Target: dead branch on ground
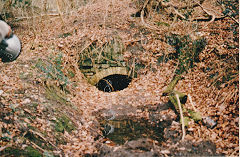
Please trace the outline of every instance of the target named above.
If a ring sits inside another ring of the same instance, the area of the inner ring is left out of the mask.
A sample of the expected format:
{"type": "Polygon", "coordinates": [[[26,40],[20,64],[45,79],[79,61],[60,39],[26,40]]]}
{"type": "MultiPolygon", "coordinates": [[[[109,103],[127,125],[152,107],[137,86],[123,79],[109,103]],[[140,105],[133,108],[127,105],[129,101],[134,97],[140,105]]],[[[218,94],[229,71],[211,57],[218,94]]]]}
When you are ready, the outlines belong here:
{"type": "Polygon", "coordinates": [[[185,126],[184,122],[183,111],[181,105],[180,98],[179,100],[179,96],[180,95],[176,94],[176,98],[177,98],[178,105],[180,112],[181,121],[182,125],[182,133],[183,131],[182,138],[182,142],[185,138],[186,133],[185,130],[185,126]]]}
{"type": "MultiPolygon", "coordinates": [[[[213,13],[209,11],[210,10],[206,8],[201,4],[203,4],[205,0],[200,0],[199,2],[195,0],[193,1],[195,2],[191,5],[184,5],[180,6],[172,3],[173,2],[162,2],[164,1],[158,2],[158,6],[165,9],[167,8],[171,8],[172,10],[167,14],[173,13],[171,14],[175,14],[178,17],[185,20],[190,21],[209,21],[205,26],[205,27],[211,23],[216,20],[220,20],[228,16],[221,15],[223,16],[217,16],[213,13]],[[197,8],[195,7],[200,7],[210,18],[203,17],[199,17],[192,19],[188,19],[183,15],[181,14],[179,10],[190,8],[197,8]]],[[[156,30],[156,31],[160,30],[157,26],[153,25],[150,24],[145,21],[144,18],[146,12],[145,11],[147,10],[147,6],[150,5],[150,1],[152,0],[146,0],[140,10],[140,16],[142,24],[147,28],[152,30],[156,30]]],[[[239,23],[236,19],[232,19],[236,22],[239,23]]],[[[172,23],[175,23],[175,19],[174,22],[172,23]]]]}

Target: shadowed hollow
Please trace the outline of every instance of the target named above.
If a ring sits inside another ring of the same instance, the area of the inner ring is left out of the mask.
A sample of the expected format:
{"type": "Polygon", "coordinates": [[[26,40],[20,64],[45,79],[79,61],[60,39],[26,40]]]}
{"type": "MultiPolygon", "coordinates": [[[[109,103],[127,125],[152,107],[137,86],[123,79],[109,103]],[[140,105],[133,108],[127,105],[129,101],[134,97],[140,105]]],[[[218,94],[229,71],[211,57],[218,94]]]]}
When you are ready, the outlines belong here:
{"type": "Polygon", "coordinates": [[[127,75],[115,74],[114,75],[110,75],[105,77],[100,80],[99,81],[96,85],[97,88],[102,91],[107,92],[112,92],[122,90],[128,87],[128,86],[132,79],[127,75]]]}

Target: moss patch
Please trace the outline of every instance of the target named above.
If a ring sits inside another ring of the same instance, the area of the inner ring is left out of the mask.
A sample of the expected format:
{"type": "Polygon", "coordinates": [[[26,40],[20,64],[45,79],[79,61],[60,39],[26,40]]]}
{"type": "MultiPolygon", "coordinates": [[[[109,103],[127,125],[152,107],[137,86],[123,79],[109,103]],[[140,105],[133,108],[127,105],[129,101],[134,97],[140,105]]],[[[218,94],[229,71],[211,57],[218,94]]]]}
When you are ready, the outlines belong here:
{"type": "Polygon", "coordinates": [[[24,149],[26,150],[18,149],[20,148],[10,147],[5,149],[2,153],[6,156],[16,156],[31,157],[41,157],[43,156],[42,153],[32,147],[29,146],[24,149]]]}
{"type": "Polygon", "coordinates": [[[63,132],[65,131],[70,132],[75,129],[75,127],[71,121],[67,116],[62,116],[58,118],[57,117],[55,128],[55,130],[59,132],[63,132]]]}

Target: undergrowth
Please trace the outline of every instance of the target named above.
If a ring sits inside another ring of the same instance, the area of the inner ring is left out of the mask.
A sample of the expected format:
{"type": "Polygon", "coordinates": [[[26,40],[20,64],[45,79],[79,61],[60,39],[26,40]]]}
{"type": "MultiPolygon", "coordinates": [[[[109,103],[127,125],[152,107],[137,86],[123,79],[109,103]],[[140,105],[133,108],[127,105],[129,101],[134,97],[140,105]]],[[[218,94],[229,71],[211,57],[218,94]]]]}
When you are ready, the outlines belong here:
{"type": "Polygon", "coordinates": [[[62,54],[60,53],[54,57],[50,57],[49,60],[38,59],[37,63],[36,63],[35,67],[39,69],[42,74],[39,76],[44,80],[52,80],[57,82],[58,86],[60,86],[62,90],[66,90],[68,84],[70,83],[68,77],[63,73],[63,69],[62,62],[63,64],[62,54]]]}
{"type": "Polygon", "coordinates": [[[199,62],[199,55],[204,49],[207,43],[206,39],[205,38],[201,38],[196,40],[192,40],[189,36],[184,36],[182,37],[177,35],[173,35],[171,36],[167,36],[167,41],[169,45],[173,46],[176,52],[173,54],[174,56],[178,61],[177,70],[176,68],[175,74],[180,75],[185,72],[186,73],[187,73],[189,69],[193,68],[196,65],[193,63],[199,62]]]}

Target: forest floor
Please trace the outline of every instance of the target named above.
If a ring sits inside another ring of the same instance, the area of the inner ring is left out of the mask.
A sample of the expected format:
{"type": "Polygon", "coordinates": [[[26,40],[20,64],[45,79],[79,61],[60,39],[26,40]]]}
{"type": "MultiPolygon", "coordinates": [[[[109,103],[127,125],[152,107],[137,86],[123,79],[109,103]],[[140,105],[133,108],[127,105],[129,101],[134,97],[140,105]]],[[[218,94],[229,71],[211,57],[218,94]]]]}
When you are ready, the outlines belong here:
{"type": "Polygon", "coordinates": [[[197,29],[191,32],[193,25],[181,20],[169,25],[167,19],[158,26],[159,30],[150,29],[146,24],[151,22],[146,16],[144,24],[140,17],[131,17],[140,9],[134,2],[126,0],[105,3],[97,2],[83,6],[78,12],[62,16],[46,17],[23,20],[16,24],[9,22],[22,43],[22,52],[18,59],[11,63],[0,63],[0,99],[1,115],[0,128],[0,156],[121,156],[180,156],[193,155],[212,156],[216,155],[239,156],[239,82],[238,77],[239,58],[238,41],[234,41],[234,35],[231,29],[235,21],[228,17],[214,21],[206,25],[207,21],[197,22],[197,29]],[[121,39],[125,47],[124,57],[127,61],[133,58],[140,63],[144,64],[145,68],[141,69],[138,76],[132,80],[128,88],[120,91],[108,93],[101,91],[88,83],[78,66],[78,54],[82,52],[84,48],[94,42],[101,44],[113,40],[116,36],[121,39]],[[169,57],[176,50],[163,39],[168,34],[190,35],[192,39],[205,38],[207,42],[203,50],[199,55],[199,62],[194,63],[194,67],[188,70],[183,79],[179,81],[175,89],[191,96],[193,104],[188,98],[185,107],[189,109],[193,109],[192,103],[202,115],[209,117],[218,124],[212,128],[207,126],[202,122],[191,121],[185,128],[186,132],[185,140],[181,141],[182,131],[178,113],[174,111],[169,102],[168,96],[163,96],[163,92],[172,79],[179,63],[177,59],[171,59],[164,61],[160,61],[161,56],[169,57]],[[148,132],[139,133],[137,139],[130,139],[133,134],[120,137],[127,139],[120,144],[103,134],[107,125],[115,127],[115,132],[119,129],[117,121],[110,125],[107,121],[113,117],[121,122],[144,126],[148,132]],[[156,128],[161,134],[153,130],[148,128],[156,128]]]}

